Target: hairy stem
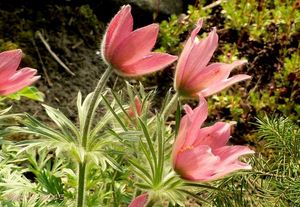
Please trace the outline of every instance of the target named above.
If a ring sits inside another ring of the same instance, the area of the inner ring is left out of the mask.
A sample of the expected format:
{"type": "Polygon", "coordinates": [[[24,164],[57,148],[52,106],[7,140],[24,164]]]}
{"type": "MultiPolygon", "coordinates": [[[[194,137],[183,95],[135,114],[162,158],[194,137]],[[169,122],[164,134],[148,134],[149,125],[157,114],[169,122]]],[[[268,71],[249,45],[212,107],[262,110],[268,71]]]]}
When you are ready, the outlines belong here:
{"type": "Polygon", "coordinates": [[[98,82],[98,83],[94,91],[90,105],[87,113],[83,129],[82,140],[82,144],[83,148],[86,148],[87,143],[88,139],[88,136],[92,122],[93,121],[92,118],[95,106],[98,99],[108,80],[110,75],[112,72],[111,68],[107,68],[98,82]]]}
{"type": "MultiPolygon", "coordinates": [[[[99,81],[94,91],[90,105],[87,112],[86,118],[84,124],[82,135],[82,146],[85,151],[88,142],[88,138],[91,126],[93,119],[93,115],[95,108],[95,106],[100,95],[104,88],[105,87],[110,75],[112,72],[111,68],[107,68],[109,69],[106,69],[99,81]]],[[[78,179],[77,200],[77,207],[82,207],[84,206],[85,198],[85,187],[86,169],[87,163],[85,157],[83,161],[79,163],[78,168],[79,174],[78,179]]]]}

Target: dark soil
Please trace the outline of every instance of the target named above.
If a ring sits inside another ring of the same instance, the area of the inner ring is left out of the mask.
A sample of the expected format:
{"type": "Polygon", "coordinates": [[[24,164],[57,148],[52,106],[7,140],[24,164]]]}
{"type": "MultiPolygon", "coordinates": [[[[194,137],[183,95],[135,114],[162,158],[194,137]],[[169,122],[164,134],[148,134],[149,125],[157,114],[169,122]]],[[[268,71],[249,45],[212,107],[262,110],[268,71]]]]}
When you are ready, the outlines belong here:
{"type": "MultiPolygon", "coordinates": [[[[92,91],[105,68],[99,55],[100,37],[104,29],[104,24],[98,22],[97,17],[89,14],[89,10],[85,11],[83,9],[88,7],[80,5],[67,5],[63,6],[48,4],[46,5],[40,4],[29,7],[25,4],[14,7],[12,3],[8,6],[0,7],[0,25],[2,32],[0,38],[6,42],[11,41],[24,51],[25,56],[22,62],[22,66],[29,66],[37,69],[42,78],[36,82],[35,86],[46,95],[45,104],[59,108],[65,113],[72,118],[76,118],[76,111],[75,107],[77,94],[79,90],[85,95],[92,91]],[[66,70],[58,64],[46,49],[44,43],[34,34],[39,30],[57,56],[70,68],[75,75],[73,76],[66,72],[66,70]]],[[[21,103],[14,104],[14,110],[31,113],[40,113],[39,117],[46,118],[40,112],[42,109],[40,103],[23,99],[21,103]]]]}

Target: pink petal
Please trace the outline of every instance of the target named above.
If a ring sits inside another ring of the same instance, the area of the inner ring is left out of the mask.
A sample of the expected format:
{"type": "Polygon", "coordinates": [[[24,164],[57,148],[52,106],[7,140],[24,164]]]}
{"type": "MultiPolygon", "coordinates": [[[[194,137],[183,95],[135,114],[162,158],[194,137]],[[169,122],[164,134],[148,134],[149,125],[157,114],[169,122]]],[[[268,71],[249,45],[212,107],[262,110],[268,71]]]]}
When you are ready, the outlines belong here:
{"type": "Polygon", "coordinates": [[[201,145],[194,148],[190,148],[184,149],[180,152],[178,153],[175,166],[175,171],[180,174],[183,178],[194,181],[202,180],[206,180],[214,171],[214,165],[218,163],[219,159],[220,158],[212,154],[211,149],[209,146],[205,145],[201,145]]]}
{"type": "MultiPolygon", "coordinates": [[[[135,106],[134,105],[137,114],[139,117],[142,113],[142,104],[138,96],[135,96],[134,100],[135,106]]],[[[135,116],[135,112],[132,106],[129,107],[127,112],[129,116],[134,118],[135,116]]]]}
{"type": "Polygon", "coordinates": [[[119,70],[115,71],[118,73],[118,71],[121,75],[129,77],[140,76],[158,71],[166,67],[172,63],[177,59],[177,56],[173,56],[166,53],[150,53],[144,57],[136,62],[129,65],[124,65],[120,66],[119,70]]]}
{"type": "Polygon", "coordinates": [[[238,161],[236,161],[232,163],[222,167],[216,166],[216,171],[210,177],[206,177],[208,178],[204,181],[210,181],[218,179],[230,174],[236,171],[241,170],[250,170],[252,169],[251,165],[249,165],[245,163],[238,161]]]}
{"type": "Polygon", "coordinates": [[[187,132],[189,129],[189,121],[187,115],[186,115],[181,119],[178,134],[174,143],[173,146],[171,158],[173,166],[173,168],[175,168],[176,160],[177,155],[179,152],[183,147],[186,140],[186,136],[187,132]]]}
{"type": "Polygon", "coordinates": [[[106,60],[110,60],[115,49],[132,31],[133,27],[133,18],[131,14],[131,5],[127,5],[122,7],[120,11],[116,14],[109,24],[102,42],[102,53],[103,54],[106,60]]]}
{"type": "Polygon", "coordinates": [[[231,163],[237,161],[239,157],[243,155],[255,153],[255,152],[248,147],[246,146],[224,146],[220,148],[214,150],[214,154],[220,157],[222,166],[223,165],[226,165],[231,163]]]}
{"type": "Polygon", "coordinates": [[[223,122],[218,122],[213,125],[213,126],[202,128],[199,131],[197,138],[193,144],[193,146],[203,145],[207,145],[214,150],[214,149],[225,146],[228,141],[230,137],[230,124],[223,122]]]}
{"type": "Polygon", "coordinates": [[[186,134],[185,143],[184,141],[184,146],[192,146],[195,142],[198,137],[197,136],[199,132],[201,126],[206,119],[208,114],[208,106],[206,100],[202,97],[200,97],[200,102],[198,107],[197,107],[193,110],[187,105],[184,106],[184,108],[186,112],[186,116],[187,116],[189,120],[189,124],[188,125],[189,129],[186,134]]]}
{"type": "Polygon", "coordinates": [[[13,50],[2,52],[0,54],[0,82],[2,82],[6,80],[15,73],[20,63],[22,56],[22,50],[18,49],[14,50],[13,50]]]}
{"type": "Polygon", "coordinates": [[[214,84],[203,90],[198,93],[206,97],[218,92],[234,84],[235,83],[251,78],[251,76],[245,75],[241,74],[243,75],[237,75],[230,78],[214,84]]]}
{"type": "Polygon", "coordinates": [[[190,55],[196,36],[202,27],[203,21],[202,19],[199,19],[198,23],[195,29],[192,31],[191,36],[187,41],[179,58],[176,69],[175,74],[175,80],[174,84],[175,88],[178,88],[181,84],[183,77],[184,72],[185,74],[186,66],[185,68],[188,59],[190,55]]]}
{"type": "Polygon", "coordinates": [[[193,74],[197,74],[200,71],[207,65],[211,58],[218,45],[218,36],[216,32],[216,28],[215,27],[211,33],[205,38],[199,42],[195,42],[191,51],[185,67],[186,73],[185,71],[185,76],[183,76],[184,82],[189,80],[189,77],[193,76],[193,74]]]}
{"type": "Polygon", "coordinates": [[[229,77],[230,73],[234,68],[243,64],[247,62],[248,61],[241,60],[240,61],[236,61],[230,64],[219,63],[215,63],[208,66],[201,70],[192,77],[190,77],[189,81],[182,87],[184,87],[186,91],[190,91],[194,93],[209,87],[209,86],[219,82],[223,80],[225,80],[229,77]]]}
{"type": "Polygon", "coordinates": [[[29,68],[23,68],[15,73],[14,75],[4,82],[0,83],[0,94],[3,95],[7,95],[18,91],[25,87],[30,85],[34,82],[40,78],[40,76],[33,76],[35,75],[37,71],[35,69],[29,68]]]}
{"type": "Polygon", "coordinates": [[[138,96],[135,96],[135,97],[134,101],[137,113],[139,116],[142,114],[142,104],[138,96]]]}
{"type": "Polygon", "coordinates": [[[113,55],[111,61],[112,64],[117,67],[123,65],[130,65],[139,60],[149,53],[150,53],[151,49],[153,48],[156,41],[159,29],[159,25],[157,24],[152,24],[138,29],[130,33],[116,48],[113,52],[113,55]]]}
{"type": "Polygon", "coordinates": [[[130,203],[128,207],[144,207],[146,204],[148,199],[148,195],[149,194],[146,193],[142,194],[138,196],[130,203]]]}

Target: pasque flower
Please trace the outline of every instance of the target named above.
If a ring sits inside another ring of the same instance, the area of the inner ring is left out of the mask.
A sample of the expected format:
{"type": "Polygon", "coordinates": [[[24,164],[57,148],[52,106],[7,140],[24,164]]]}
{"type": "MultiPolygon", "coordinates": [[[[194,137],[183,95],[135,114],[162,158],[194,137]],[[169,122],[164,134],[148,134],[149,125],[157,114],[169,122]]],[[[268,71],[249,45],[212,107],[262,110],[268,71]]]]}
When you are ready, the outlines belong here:
{"type": "Polygon", "coordinates": [[[178,136],[173,146],[172,155],[172,162],[174,170],[178,173],[185,179],[193,181],[208,181],[220,178],[232,172],[243,169],[251,169],[251,166],[238,160],[239,157],[246,154],[254,153],[254,151],[245,146],[240,146],[236,145],[232,146],[226,145],[230,137],[230,126],[228,123],[218,122],[213,125],[208,127],[200,128],[207,117],[208,109],[206,100],[202,97],[200,97],[200,105],[193,110],[187,105],[183,106],[187,114],[181,119],[178,136]]]}
{"type": "Polygon", "coordinates": [[[148,195],[149,194],[145,193],[143,194],[142,194],[138,196],[130,203],[128,207],[144,207],[148,201],[148,195]]]}
{"type": "Polygon", "coordinates": [[[25,87],[30,85],[38,79],[41,77],[39,76],[35,76],[37,70],[30,68],[26,67],[21,69],[17,71],[18,68],[21,61],[22,56],[22,52],[19,48],[15,50],[5,51],[0,53],[0,95],[8,95],[16,92],[20,90],[25,87]]]}
{"type": "Polygon", "coordinates": [[[102,55],[107,64],[112,66],[118,74],[125,76],[140,76],[160,70],[177,60],[177,56],[170,55],[166,53],[151,52],[152,49],[156,41],[159,29],[159,24],[151,24],[133,31],[133,19],[131,13],[131,7],[128,5],[121,8],[121,9],[110,22],[107,29],[102,42],[102,55]]]}
{"type": "Polygon", "coordinates": [[[121,75],[130,77],[139,76],[154,72],[160,70],[173,62],[177,59],[177,56],[173,56],[166,53],[151,52],[152,49],[156,41],[159,29],[159,24],[152,24],[133,31],[133,18],[131,14],[131,9],[130,5],[122,7],[120,11],[116,14],[109,24],[102,42],[102,55],[105,62],[115,69],[115,72],[121,75]]]}
{"type": "Polygon", "coordinates": [[[216,32],[216,27],[211,31],[207,37],[200,41],[197,37],[197,34],[200,30],[202,26],[202,20],[200,19],[195,29],[192,31],[191,36],[187,41],[181,54],[178,60],[175,75],[175,81],[174,86],[178,93],[183,96],[195,96],[196,94],[200,94],[205,97],[213,94],[220,91],[233,84],[240,81],[251,78],[247,75],[236,75],[230,78],[228,78],[232,69],[247,62],[242,60],[236,61],[230,64],[220,63],[215,63],[207,65],[217,47],[218,43],[218,36],[216,32]]]}

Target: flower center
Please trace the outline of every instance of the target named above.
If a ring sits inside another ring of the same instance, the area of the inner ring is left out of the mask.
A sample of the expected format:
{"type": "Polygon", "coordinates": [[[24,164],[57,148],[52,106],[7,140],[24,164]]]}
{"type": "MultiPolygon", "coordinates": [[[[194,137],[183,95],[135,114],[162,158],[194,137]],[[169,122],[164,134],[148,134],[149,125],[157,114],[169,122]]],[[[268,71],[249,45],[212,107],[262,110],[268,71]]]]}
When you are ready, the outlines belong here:
{"type": "Polygon", "coordinates": [[[180,153],[190,150],[191,150],[195,147],[191,146],[184,146],[186,147],[182,147],[179,152],[180,153]]]}

